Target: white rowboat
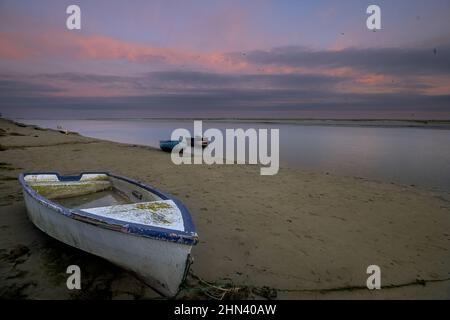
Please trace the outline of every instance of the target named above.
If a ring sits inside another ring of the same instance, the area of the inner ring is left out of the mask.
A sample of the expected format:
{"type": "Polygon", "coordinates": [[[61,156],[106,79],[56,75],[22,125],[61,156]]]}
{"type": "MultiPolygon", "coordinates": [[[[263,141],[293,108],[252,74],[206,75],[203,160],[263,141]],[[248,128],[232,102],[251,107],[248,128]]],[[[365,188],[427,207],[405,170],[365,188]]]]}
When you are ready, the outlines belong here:
{"type": "Polygon", "coordinates": [[[19,178],[24,191],[24,197],[29,217],[38,228],[49,235],[69,245],[104,258],[118,265],[134,272],[150,286],[163,295],[171,297],[176,295],[190,265],[190,254],[192,246],[199,241],[190,213],[180,201],[149,186],[127,178],[105,172],[88,172],[75,176],[62,176],[57,173],[22,173],[19,178]]]}

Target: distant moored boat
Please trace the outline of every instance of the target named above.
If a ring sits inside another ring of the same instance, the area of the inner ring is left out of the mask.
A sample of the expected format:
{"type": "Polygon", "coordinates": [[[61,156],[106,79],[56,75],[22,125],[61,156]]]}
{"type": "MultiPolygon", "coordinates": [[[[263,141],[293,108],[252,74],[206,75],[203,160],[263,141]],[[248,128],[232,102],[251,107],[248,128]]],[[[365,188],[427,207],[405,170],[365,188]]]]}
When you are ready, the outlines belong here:
{"type": "Polygon", "coordinates": [[[161,150],[168,152],[171,152],[176,145],[180,143],[180,141],[176,140],[161,140],[160,142],[160,146],[161,150]]]}

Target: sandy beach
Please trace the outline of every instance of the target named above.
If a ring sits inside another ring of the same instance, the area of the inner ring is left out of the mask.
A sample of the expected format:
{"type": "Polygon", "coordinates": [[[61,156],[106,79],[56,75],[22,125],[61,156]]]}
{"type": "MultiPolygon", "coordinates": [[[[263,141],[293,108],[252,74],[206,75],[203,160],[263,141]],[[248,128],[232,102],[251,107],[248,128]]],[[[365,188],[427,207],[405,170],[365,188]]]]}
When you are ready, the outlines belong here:
{"type": "Polygon", "coordinates": [[[193,250],[194,264],[177,299],[207,299],[224,292],[224,299],[242,298],[255,299],[412,299],[450,299],[450,199],[448,195],[435,193],[415,187],[370,181],[365,179],[283,168],[274,176],[260,176],[258,166],[242,165],[191,165],[175,166],[170,159],[170,154],[148,147],[117,143],[23,125],[0,118],[0,298],[52,299],[162,299],[159,295],[129,273],[104,260],[58,242],[37,229],[28,219],[17,177],[22,171],[57,171],[63,174],[74,174],[83,171],[109,171],[143,181],[179,198],[191,211],[201,241],[193,250]],[[80,265],[82,272],[82,290],[69,291],[66,287],[66,267],[72,264],[80,265]],[[380,266],[382,273],[382,290],[370,291],[366,288],[366,267],[374,264],[380,266]]]}

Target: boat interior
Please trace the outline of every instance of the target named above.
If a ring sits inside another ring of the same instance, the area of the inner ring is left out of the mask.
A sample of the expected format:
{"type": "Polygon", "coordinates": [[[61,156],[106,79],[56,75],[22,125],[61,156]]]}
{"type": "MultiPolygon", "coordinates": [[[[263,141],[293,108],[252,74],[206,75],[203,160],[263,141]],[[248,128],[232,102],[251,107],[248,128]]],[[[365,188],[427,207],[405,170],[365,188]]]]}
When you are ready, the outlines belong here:
{"type": "Polygon", "coordinates": [[[127,181],[105,174],[83,174],[79,180],[60,180],[56,174],[33,174],[24,176],[26,183],[40,195],[63,207],[71,209],[79,209],[94,215],[143,224],[179,230],[183,230],[183,222],[181,213],[176,204],[171,200],[164,200],[150,191],[127,181]]]}

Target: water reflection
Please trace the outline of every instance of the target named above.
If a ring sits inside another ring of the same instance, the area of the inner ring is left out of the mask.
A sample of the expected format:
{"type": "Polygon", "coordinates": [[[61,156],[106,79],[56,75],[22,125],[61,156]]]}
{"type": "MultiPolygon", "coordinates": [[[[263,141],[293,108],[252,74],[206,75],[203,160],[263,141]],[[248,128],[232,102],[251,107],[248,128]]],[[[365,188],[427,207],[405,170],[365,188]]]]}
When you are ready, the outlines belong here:
{"type": "MultiPolygon", "coordinates": [[[[287,124],[277,124],[233,122],[203,122],[203,130],[214,127],[223,131],[227,128],[256,128],[280,128],[280,162],[282,166],[288,166],[308,170],[328,172],[341,175],[364,177],[382,181],[416,185],[450,191],[450,135],[448,130],[412,128],[320,126],[310,126],[287,124]]],[[[78,120],[21,120],[25,122],[35,124],[43,127],[54,128],[59,125],[87,136],[127,143],[147,145],[159,148],[159,140],[169,139],[173,129],[180,128],[193,129],[193,122],[178,120],[78,120]]]]}

